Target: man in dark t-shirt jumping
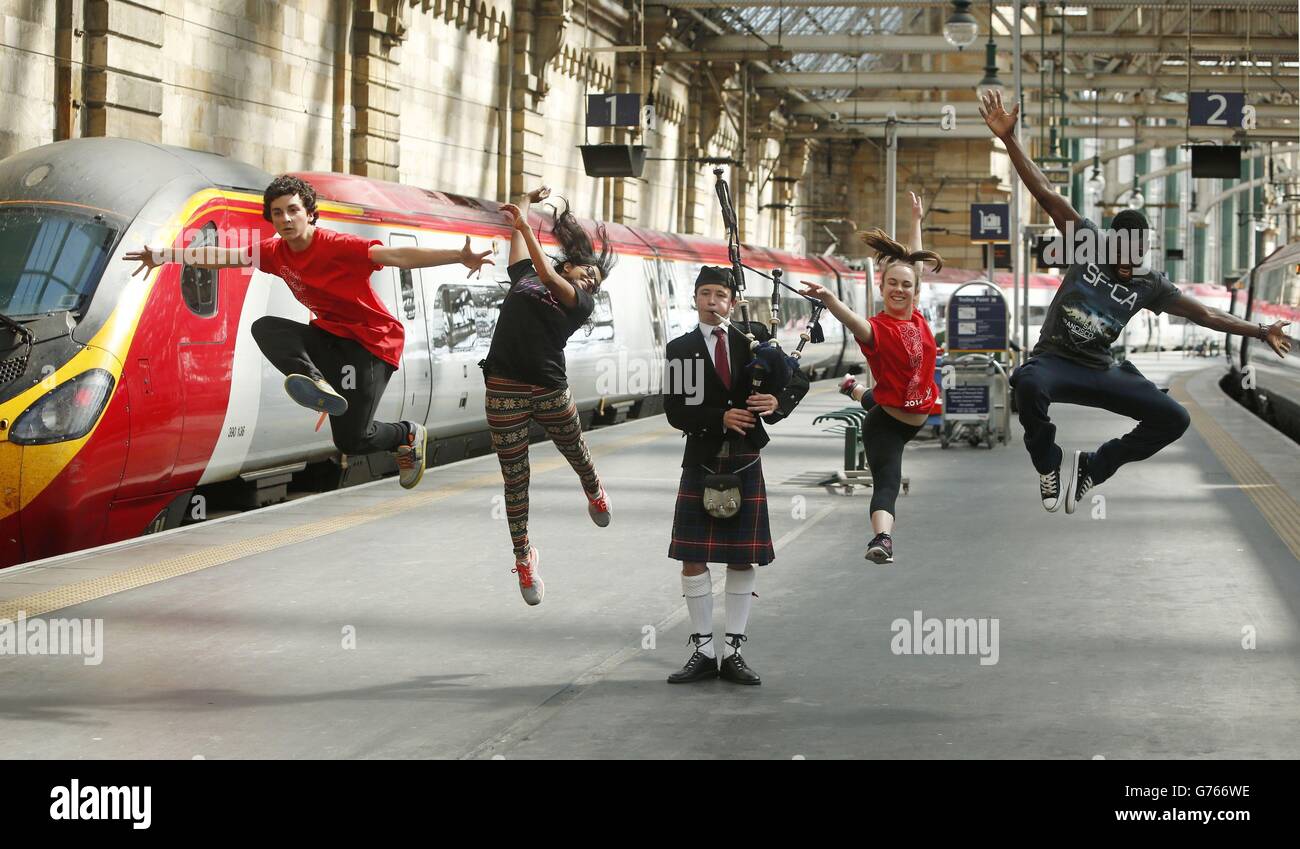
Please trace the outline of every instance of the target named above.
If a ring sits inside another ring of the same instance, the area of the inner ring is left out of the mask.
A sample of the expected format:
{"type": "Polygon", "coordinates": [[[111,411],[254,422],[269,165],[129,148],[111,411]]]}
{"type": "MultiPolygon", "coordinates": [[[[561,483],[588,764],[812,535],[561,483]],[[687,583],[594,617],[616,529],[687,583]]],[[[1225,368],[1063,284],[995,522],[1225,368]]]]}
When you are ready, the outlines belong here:
{"type": "Polygon", "coordinates": [[[1265,341],[1282,357],[1291,346],[1283,330],[1289,322],[1255,325],[1182,295],[1162,271],[1137,271],[1146,250],[1149,225],[1141,211],[1125,210],[1116,215],[1108,232],[1082,217],[1053,187],[1020,147],[1013,133],[1020,105],[1007,112],[997,92],[984,94],[980,111],[991,131],[1003,142],[1017,172],[1029,192],[1063,234],[1070,264],[1048,309],[1037,345],[1011,378],[1026,445],[1039,476],[1041,502],[1050,513],[1060,507],[1062,451],[1055,443],[1056,428],[1047,414],[1052,401],[1101,408],[1138,420],[1138,426],[1122,437],[1105,442],[1095,451],[1075,450],[1064,501],[1067,514],[1072,512],[1088,490],[1110,478],[1123,464],[1146,459],[1182,436],[1191,421],[1186,410],[1144,377],[1131,362],[1116,363],[1109,349],[1139,308],[1179,316],[1206,328],[1265,341]]]}

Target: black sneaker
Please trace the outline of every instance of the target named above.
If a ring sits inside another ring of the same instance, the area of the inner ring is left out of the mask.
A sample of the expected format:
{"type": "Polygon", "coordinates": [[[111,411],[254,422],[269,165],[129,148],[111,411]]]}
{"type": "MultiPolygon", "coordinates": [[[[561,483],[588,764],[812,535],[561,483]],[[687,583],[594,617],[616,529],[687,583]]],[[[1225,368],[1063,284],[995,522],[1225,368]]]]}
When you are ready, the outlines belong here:
{"type": "Polygon", "coordinates": [[[1091,452],[1076,451],[1074,456],[1073,471],[1071,478],[1071,486],[1067,489],[1065,511],[1069,515],[1075,512],[1078,504],[1093,485],[1089,470],[1091,452]]]}
{"type": "Polygon", "coordinates": [[[313,379],[303,374],[290,374],[285,378],[284,385],[287,394],[298,404],[318,412],[323,412],[333,416],[340,416],[347,412],[348,404],[345,398],[337,393],[323,378],[313,379]]]}
{"type": "Polygon", "coordinates": [[[695,650],[682,669],[668,676],[667,682],[671,684],[686,683],[709,679],[714,679],[718,677],[718,662],[716,657],[710,657],[700,651],[700,647],[713,640],[713,635],[691,634],[687,642],[695,645],[695,650]]]}
{"type": "Polygon", "coordinates": [[[885,533],[879,533],[869,543],[864,558],[879,564],[888,564],[894,562],[893,554],[892,539],[890,535],[885,533]]]}
{"type": "Polygon", "coordinates": [[[1060,471],[1059,467],[1048,474],[1040,474],[1040,495],[1044,508],[1049,512],[1055,512],[1061,507],[1061,482],[1060,471]]]}

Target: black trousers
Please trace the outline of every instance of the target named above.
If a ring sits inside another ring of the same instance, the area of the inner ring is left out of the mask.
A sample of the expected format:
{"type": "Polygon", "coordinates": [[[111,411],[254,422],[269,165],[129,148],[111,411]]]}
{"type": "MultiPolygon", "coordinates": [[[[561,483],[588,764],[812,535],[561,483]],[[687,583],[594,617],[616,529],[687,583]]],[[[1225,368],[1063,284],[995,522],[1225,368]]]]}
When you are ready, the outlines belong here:
{"type": "Polygon", "coordinates": [[[870,514],[883,510],[894,516],[902,476],[902,458],[904,447],[921,429],[924,425],[909,425],[891,416],[881,406],[871,406],[864,424],[863,438],[867,462],[872,475],[872,495],[870,514]]]}
{"type": "Polygon", "coordinates": [[[302,374],[315,379],[322,378],[348,401],[348,410],[341,416],[330,416],[330,423],[334,444],[343,454],[360,455],[382,451],[392,451],[407,441],[410,430],[407,423],[381,423],[373,420],[384,390],[396,367],[375,356],[356,341],[340,337],[315,327],[279,317],[265,316],[252,323],[251,332],[266,358],[284,375],[302,374]]]}
{"type": "Polygon", "coordinates": [[[1126,361],[1106,369],[1094,369],[1054,355],[1039,355],[1031,358],[1016,370],[1011,378],[1024,435],[1024,441],[1038,474],[1047,474],[1061,466],[1062,451],[1055,443],[1056,428],[1048,416],[1049,405],[1054,402],[1101,408],[1137,420],[1138,426],[1122,437],[1105,442],[1090,458],[1089,469],[1093,483],[1098,484],[1112,476],[1122,464],[1146,459],[1182,436],[1190,422],[1190,416],[1184,408],[1144,377],[1132,363],[1126,361]]]}

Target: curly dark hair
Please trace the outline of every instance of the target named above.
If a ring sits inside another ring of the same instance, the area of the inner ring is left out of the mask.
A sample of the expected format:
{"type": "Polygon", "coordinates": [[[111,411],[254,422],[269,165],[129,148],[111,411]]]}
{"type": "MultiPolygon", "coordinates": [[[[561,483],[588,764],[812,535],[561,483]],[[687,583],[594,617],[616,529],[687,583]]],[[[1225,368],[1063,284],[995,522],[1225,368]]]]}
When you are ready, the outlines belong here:
{"type": "Polygon", "coordinates": [[[271,222],[271,205],[273,201],[281,197],[296,194],[300,196],[309,218],[310,223],[315,224],[319,216],[316,205],[317,197],[315,190],[308,182],[292,175],[282,174],[274,179],[264,192],[264,199],[263,216],[266,221],[271,222]]]}
{"type": "Polygon", "coordinates": [[[610,245],[605,225],[601,224],[597,225],[597,234],[601,242],[600,254],[597,254],[590,238],[587,233],[570,210],[569,203],[565,199],[563,211],[553,211],[552,234],[563,250],[563,257],[556,260],[554,268],[559,274],[566,263],[595,266],[601,274],[600,284],[604,283],[616,261],[616,254],[610,245]]]}
{"type": "Polygon", "coordinates": [[[861,240],[876,252],[876,260],[881,263],[881,275],[890,266],[897,263],[914,264],[930,260],[933,264],[933,271],[938,271],[944,266],[941,255],[929,250],[909,251],[901,244],[877,228],[860,233],[861,240]]]}

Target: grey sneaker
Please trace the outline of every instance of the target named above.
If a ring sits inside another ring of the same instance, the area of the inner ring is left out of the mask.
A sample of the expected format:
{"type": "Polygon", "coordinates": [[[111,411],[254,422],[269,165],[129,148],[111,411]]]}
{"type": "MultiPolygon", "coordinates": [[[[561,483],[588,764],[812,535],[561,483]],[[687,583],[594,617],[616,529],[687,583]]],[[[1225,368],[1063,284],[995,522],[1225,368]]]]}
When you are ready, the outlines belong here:
{"type": "Polygon", "coordinates": [[[396,450],[400,484],[403,488],[412,489],[420,482],[425,469],[425,460],[427,445],[427,429],[418,423],[408,423],[410,431],[407,444],[399,446],[396,450]]]}
{"type": "Polygon", "coordinates": [[[544,583],[539,573],[540,556],[538,550],[534,547],[530,547],[529,557],[526,562],[516,562],[516,566],[511,572],[517,574],[521,594],[526,603],[532,606],[538,605],[542,602],[544,594],[544,583]]]}
{"type": "Polygon", "coordinates": [[[292,374],[285,377],[284,386],[287,393],[296,403],[313,410],[335,416],[343,415],[348,409],[348,401],[336,392],[324,379],[313,379],[303,374],[292,374]]]}
{"type": "Polygon", "coordinates": [[[892,538],[889,534],[879,533],[869,542],[864,558],[878,564],[889,564],[894,562],[892,538]]]}

